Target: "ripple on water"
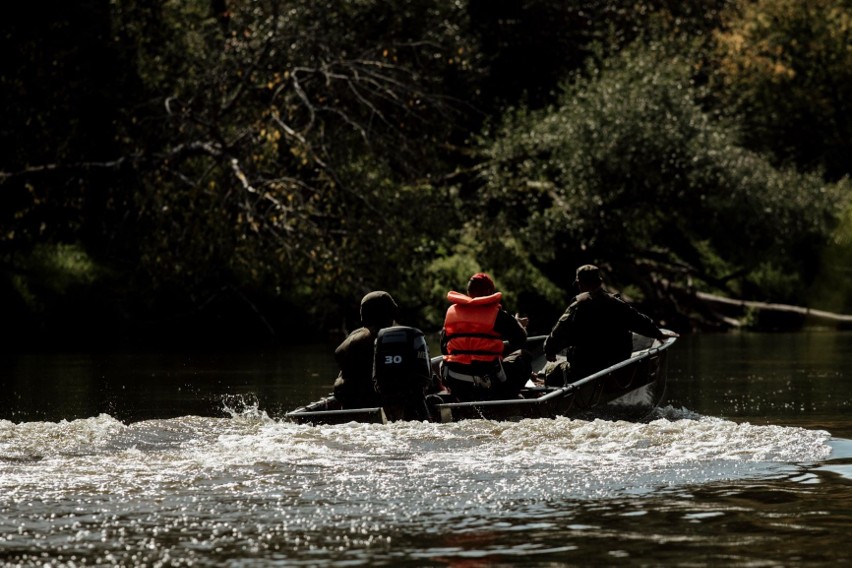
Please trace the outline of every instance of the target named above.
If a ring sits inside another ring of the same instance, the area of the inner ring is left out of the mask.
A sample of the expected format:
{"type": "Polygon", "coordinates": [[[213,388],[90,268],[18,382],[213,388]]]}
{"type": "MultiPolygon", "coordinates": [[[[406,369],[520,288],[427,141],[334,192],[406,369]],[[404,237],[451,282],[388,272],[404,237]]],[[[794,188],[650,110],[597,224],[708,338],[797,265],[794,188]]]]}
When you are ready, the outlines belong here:
{"type": "Polygon", "coordinates": [[[143,471],[156,472],[157,481],[207,477],[224,469],[245,468],[252,476],[297,471],[320,485],[324,493],[335,487],[351,498],[356,480],[388,498],[417,491],[426,499],[445,494],[448,483],[466,500],[477,501],[483,484],[518,499],[557,495],[577,497],[668,485],[679,482],[741,476],[777,464],[815,462],[832,457],[852,456],[852,442],[829,439],[827,432],[776,426],[758,426],[705,417],[669,418],[676,412],[669,410],[667,416],[648,423],[573,420],[565,418],[508,422],[476,420],[450,424],[396,423],[385,426],[353,423],[343,425],[314,427],[274,421],[262,413],[249,413],[230,419],[190,417],[142,422],[128,426],[105,415],[89,419],[55,423],[0,423],[0,457],[6,464],[40,462],[31,475],[47,480],[63,470],[85,477],[93,458],[114,477],[139,475],[143,471]]]}
{"type": "MultiPolygon", "coordinates": [[[[744,424],[699,416],[684,410],[664,409],[658,419],[645,423],[561,419],[502,422],[475,420],[449,424],[413,423],[306,426],[273,420],[253,407],[226,418],[185,417],[126,425],[106,415],[72,422],[15,424],[0,421],[0,548],[73,555],[100,549],[101,555],[127,549],[148,563],[170,562],[162,556],[177,548],[182,563],[223,550],[253,551],[269,560],[279,549],[359,551],[386,550],[394,538],[408,530],[435,540],[418,551],[425,558],[464,554],[546,554],[553,546],[528,546],[524,537],[508,547],[502,537],[472,547],[469,541],[487,535],[536,534],[568,523],[570,531],[588,531],[569,521],[566,503],[594,507],[710,482],[768,478],[788,473],[792,465],[850,456],[849,440],[831,440],[824,431],[744,424]],[[451,553],[446,534],[455,534],[460,552],[451,553]]],[[[685,513],[690,521],[712,522],[716,511],[685,513]]],[[[618,514],[622,519],[642,518],[647,512],[628,508],[618,514]]],[[[833,463],[832,467],[846,469],[847,463],[833,463]]],[[[118,555],[115,563],[131,561],[118,555]]]]}

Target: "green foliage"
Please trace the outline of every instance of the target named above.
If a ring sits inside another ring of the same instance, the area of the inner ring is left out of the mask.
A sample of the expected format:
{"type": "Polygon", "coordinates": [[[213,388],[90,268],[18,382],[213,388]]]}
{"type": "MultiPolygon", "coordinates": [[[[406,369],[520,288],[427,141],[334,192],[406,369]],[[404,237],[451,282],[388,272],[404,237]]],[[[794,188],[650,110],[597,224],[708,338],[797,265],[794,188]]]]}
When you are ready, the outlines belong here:
{"type": "Polygon", "coordinates": [[[113,309],[112,302],[120,286],[113,271],[99,264],[78,244],[39,244],[29,253],[18,252],[14,269],[0,274],[0,295],[3,301],[3,327],[0,331],[5,346],[14,345],[23,338],[38,337],[40,347],[56,341],[66,348],[76,347],[82,343],[91,347],[93,338],[101,335],[116,336],[117,330],[103,325],[104,316],[113,309]]]}
{"type": "Polygon", "coordinates": [[[470,276],[478,272],[485,272],[492,276],[496,286],[503,294],[503,307],[515,311],[529,311],[531,303],[544,302],[554,309],[560,309],[567,299],[565,293],[551,282],[531,260],[519,241],[509,234],[490,231],[477,222],[468,222],[458,219],[460,230],[453,233],[454,241],[450,249],[440,256],[434,257],[425,269],[424,276],[426,285],[421,292],[428,300],[422,311],[423,324],[428,328],[439,328],[443,321],[447,304],[446,296],[449,289],[464,292],[470,276]]]}
{"type": "Polygon", "coordinates": [[[768,298],[777,298],[801,300],[805,298],[806,288],[799,273],[790,272],[784,268],[776,266],[771,262],[764,262],[758,264],[750,270],[748,277],[749,281],[768,298]]]}
{"type": "Polygon", "coordinates": [[[682,55],[667,52],[663,44],[626,50],[568,84],[558,106],[536,113],[517,112],[506,122],[489,151],[491,164],[484,172],[485,198],[506,206],[493,209],[493,221],[487,225],[517,237],[540,263],[578,265],[581,259],[601,260],[625,268],[663,254],[671,265],[684,265],[708,284],[722,286],[731,275],[718,272],[720,258],[743,274],[747,285],[755,287],[765,276],[749,281],[750,268],[769,262],[779,269],[800,278],[833,225],[837,191],[816,176],[776,170],[763,158],[739,147],[736,131],[705,112],[699,104],[704,94],[693,82],[690,61],[682,55]]]}
{"type": "Polygon", "coordinates": [[[66,296],[75,288],[91,286],[104,275],[104,269],[98,266],[79,245],[39,245],[20,264],[21,271],[13,277],[12,281],[19,295],[34,312],[45,312],[48,303],[67,300],[66,296]]]}
{"type": "Polygon", "coordinates": [[[742,0],[724,16],[725,25],[716,34],[716,80],[722,107],[737,113],[737,120],[741,122],[747,143],[756,149],[772,151],[779,163],[795,163],[806,169],[824,168],[833,179],[852,173],[849,157],[852,153],[852,115],[849,104],[852,97],[852,2],[845,0],[742,0]]]}
{"type": "Polygon", "coordinates": [[[11,64],[0,75],[0,96],[8,117],[0,129],[0,278],[0,300],[9,299],[20,323],[36,312],[68,319],[79,313],[65,304],[109,311],[99,297],[116,298],[115,316],[139,322],[181,314],[204,325],[200,313],[241,309],[284,327],[337,328],[343,311],[371,289],[387,289],[401,302],[406,322],[434,328],[443,320],[447,289],[463,287],[472,271],[491,272],[511,309],[559,313],[570,295],[573,268],[583,262],[600,262],[613,270],[614,284],[641,300],[657,301],[671,282],[758,299],[801,302],[817,297],[835,306],[850,305],[841,286],[848,274],[847,220],[836,226],[850,193],[848,181],[827,184],[816,171],[838,180],[849,168],[849,0],[714,0],[697,3],[670,0],[550,2],[316,0],[167,0],[87,0],[42,14],[29,5],[0,22],[0,40],[11,64]],[[119,280],[113,295],[102,293],[119,280]]]}
{"type": "Polygon", "coordinates": [[[424,286],[427,300],[422,312],[424,321],[429,328],[436,329],[442,326],[448,302],[446,297],[449,290],[454,290],[464,292],[469,279],[473,274],[487,270],[480,265],[477,259],[481,252],[473,232],[469,230],[462,230],[458,235],[458,239],[451,250],[440,256],[433,258],[425,269],[424,274],[428,287],[424,286]]]}
{"type": "Polygon", "coordinates": [[[554,101],[559,92],[559,85],[573,72],[584,67],[587,59],[603,53],[616,53],[639,38],[651,41],[663,38],[705,36],[719,25],[721,11],[732,0],[704,0],[700,2],[684,2],[680,0],[639,0],[630,2],[590,0],[555,2],[551,0],[526,0],[511,2],[495,2],[491,0],[469,0],[467,4],[471,22],[471,34],[478,39],[486,65],[476,100],[486,108],[512,106],[521,102],[533,109],[541,108],[554,101]]]}
{"type": "Polygon", "coordinates": [[[298,303],[316,307],[318,317],[341,298],[384,284],[379,275],[406,289],[409,277],[399,267],[419,268],[401,259],[403,249],[416,258],[434,250],[432,215],[446,215],[435,203],[427,167],[442,163],[436,151],[452,132],[454,111],[440,95],[444,83],[471,66],[471,52],[459,30],[464,14],[456,5],[409,1],[392,6],[373,2],[233,2],[224,13],[211,10],[207,2],[171,2],[155,7],[129,0],[116,3],[115,15],[125,48],[137,54],[137,73],[150,97],[162,104],[167,115],[153,121],[151,129],[134,121],[126,136],[152,140],[153,161],[139,174],[140,188],[134,199],[141,231],[154,237],[141,242],[140,262],[160,286],[183,285],[202,292],[223,282],[282,292],[298,303]]]}
{"type": "Polygon", "coordinates": [[[77,3],[58,3],[45,11],[43,3],[27,3],[0,19],[0,48],[4,62],[0,71],[0,106],[5,114],[0,126],[0,229],[0,261],[17,252],[28,254],[35,245],[49,241],[80,242],[87,247],[98,238],[86,229],[88,222],[109,222],[104,214],[105,202],[113,196],[103,174],[120,152],[116,146],[114,124],[119,112],[126,73],[107,46],[109,39],[109,7],[106,1],[85,0],[77,3]],[[71,173],[82,168],[78,164],[87,164],[85,174],[91,181],[85,182],[71,173]]]}
{"type": "MultiPolygon", "coordinates": [[[[852,291],[848,285],[852,278],[852,207],[847,204],[842,213],[840,221],[831,236],[830,242],[820,253],[820,269],[818,277],[814,282],[809,294],[813,301],[811,305],[818,305],[828,310],[832,310],[842,313],[852,313],[852,291]]],[[[846,191],[847,195],[852,195],[852,184],[847,184],[846,191]]]]}

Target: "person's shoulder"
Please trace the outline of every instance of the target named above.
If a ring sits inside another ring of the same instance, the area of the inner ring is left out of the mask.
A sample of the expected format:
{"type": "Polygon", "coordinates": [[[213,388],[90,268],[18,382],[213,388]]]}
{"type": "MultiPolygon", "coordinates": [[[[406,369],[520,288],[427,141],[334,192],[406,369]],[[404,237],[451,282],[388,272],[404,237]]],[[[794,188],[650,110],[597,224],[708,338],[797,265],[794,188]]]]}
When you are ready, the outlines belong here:
{"type": "Polygon", "coordinates": [[[510,319],[515,320],[515,317],[505,309],[501,306],[498,306],[497,317],[503,319],[509,318],[510,319]]]}
{"type": "Polygon", "coordinates": [[[617,293],[610,292],[602,288],[601,288],[591,293],[592,297],[595,301],[603,303],[623,305],[628,306],[629,304],[617,293]]]}
{"type": "Polygon", "coordinates": [[[351,333],[349,337],[353,342],[370,341],[374,339],[377,334],[377,330],[367,327],[362,327],[355,330],[351,333]]]}
{"type": "Polygon", "coordinates": [[[602,299],[613,302],[626,303],[622,297],[619,293],[610,292],[605,290],[601,290],[599,296],[602,299]]]}
{"type": "Polygon", "coordinates": [[[585,305],[591,300],[591,296],[585,292],[573,297],[565,311],[559,319],[560,322],[572,319],[578,312],[585,309],[585,305]]]}
{"type": "Polygon", "coordinates": [[[362,327],[354,330],[345,338],[337,348],[335,352],[346,350],[349,346],[367,341],[372,341],[373,337],[372,331],[366,327],[362,327]]]}
{"type": "Polygon", "coordinates": [[[573,298],[570,304],[569,303],[568,311],[579,308],[581,306],[593,300],[594,298],[593,294],[586,292],[582,292],[573,298]]]}
{"type": "Polygon", "coordinates": [[[601,310],[619,309],[619,304],[625,304],[622,300],[611,293],[602,288],[591,291],[582,293],[575,297],[575,301],[568,311],[596,313],[601,310]]]}

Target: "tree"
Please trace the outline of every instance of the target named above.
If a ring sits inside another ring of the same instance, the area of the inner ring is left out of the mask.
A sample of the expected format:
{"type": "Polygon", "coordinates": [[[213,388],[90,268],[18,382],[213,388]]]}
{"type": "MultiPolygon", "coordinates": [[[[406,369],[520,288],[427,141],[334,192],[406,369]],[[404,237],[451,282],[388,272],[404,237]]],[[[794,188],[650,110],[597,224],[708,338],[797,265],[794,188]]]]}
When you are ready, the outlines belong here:
{"type": "MultiPolygon", "coordinates": [[[[322,314],[344,297],[359,296],[365,289],[391,283],[404,287],[424,261],[410,252],[431,243],[443,228],[430,215],[446,215],[448,209],[430,207],[441,184],[450,140],[456,135],[462,104],[446,96],[445,83],[460,84],[473,70],[474,55],[460,31],[465,15],[456,4],[410,0],[402,3],[309,1],[271,2],[194,0],[187,2],[150,3],[122,0],[112,2],[108,52],[123,64],[122,104],[115,106],[110,144],[101,144],[86,162],[47,158],[4,169],[6,183],[18,187],[21,197],[12,209],[19,218],[43,199],[27,196],[27,187],[51,194],[49,201],[77,230],[56,239],[72,240],[89,231],[84,249],[99,261],[116,258],[139,268],[129,271],[134,287],[169,310],[202,308],[223,291],[238,291],[241,297],[275,297],[309,307],[323,327],[322,314]],[[90,216],[68,210],[70,199],[56,193],[56,185],[69,181],[101,196],[99,214],[90,216]],[[95,163],[112,173],[107,179],[91,176],[95,163]],[[370,271],[379,258],[382,270],[370,271]],[[61,171],[61,176],[49,178],[49,171],[61,171]]],[[[28,226],[55,224],[40,209],[28,226]]],[[[23,224],[17,222],[17,249],[25,250],[20,240],[23,224]]]]}
{"type": "Polygon", "coordinates": [[[549,0],[516,0],[512,1],[468,0],[471,37],[478,41],[480,56],[484,62],[482,78],[472,99],[487,111],[486,115],[495,118],[507,107],[522,105],[532,109],[539,109],[553,103],[559,96],[561,83],[571,74],[584,67],[587,59],[615,53],[637,40],[648,41],[677,37],[694,37],[706,36],[719,25],[721,12],[732,0],[707,0],[700,2],[684,2],[680,0],[642,0],[630,2],[591,0],[556,2],[549,0]]]}
{"type": "Polygon", "coordinates": [[[733,110],[742,126],[745,143],[758,150],[771,152],[779,164],[792,164],[807,170],[822,169],[831,180],[851,173],[849,157],[852,153],[852,51],[852,2],[844,0],[758,0],[738,2],[735,8],[725,12],[724,25],[716,34],[717,48],[717,83],[720,87],[720,106],[733,110]]]}
{"type": "Polygon", "coordinates": [[[818,176],[777,170],[763,157],[740,146],[735,130],[703,110],[701,103],[707,97],[693,81],[690,58],[660,45],[636,46],[606,60],[567,86],[556,107],[537,112],[518,111],[500,128],[488,150],[491,159],[482,170],[485,223],[481,231],[490,242],[514,238],[561,287],[568,288],[573,268],[587,261],[611,264],[615,275],[650,302],[665,299],[665,284],[676,282],[743,296],[758,294],[781,301],[801,301],[818,267],[813,261],[835,225],[840,196],[847,186],[826,185],[818,176]]]}
{"type": "Polygon", "coordinates": [[[80,174],[96,178],[119,157],[115,143],[115,123],[123,78],[110,44],[108,1],[89,0],[72,5],[58,4],[45,11],[40,3],[27,3],[5,17],[0,25],[0,39],[4,56],[0,76],[0,101],[4,110],[4,119],[0,128],[0,144],[4,149],[0,162],[0,256],[7,265],[13,252],[30,250],[35,244],[53,240],[97,239],[84,220],[101,214],[106,199],[103,185],[82,183],[80,174]]]}

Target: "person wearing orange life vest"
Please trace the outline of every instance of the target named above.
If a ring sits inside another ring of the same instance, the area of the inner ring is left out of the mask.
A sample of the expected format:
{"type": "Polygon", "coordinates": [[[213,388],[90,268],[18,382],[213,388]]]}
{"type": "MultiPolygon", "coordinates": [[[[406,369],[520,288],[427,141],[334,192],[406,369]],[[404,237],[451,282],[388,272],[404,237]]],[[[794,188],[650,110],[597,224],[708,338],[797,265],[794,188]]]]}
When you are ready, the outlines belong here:
{"type": "Polygon", "coordinates": [[[502,294],[496,291],[493,281],[487,274],[477,273],[472,276],[467,287],[467,295],[451,290],[446,297],[452,304],[447,311],[441,335],[441,351],[444,356],[441,371],[443,382],[459,401],[484,400],[495,400],[516,397],[531,375],[531,354],[522,349],[527,336],[524,324],[504,310],[501,305],[502,294]]]}

